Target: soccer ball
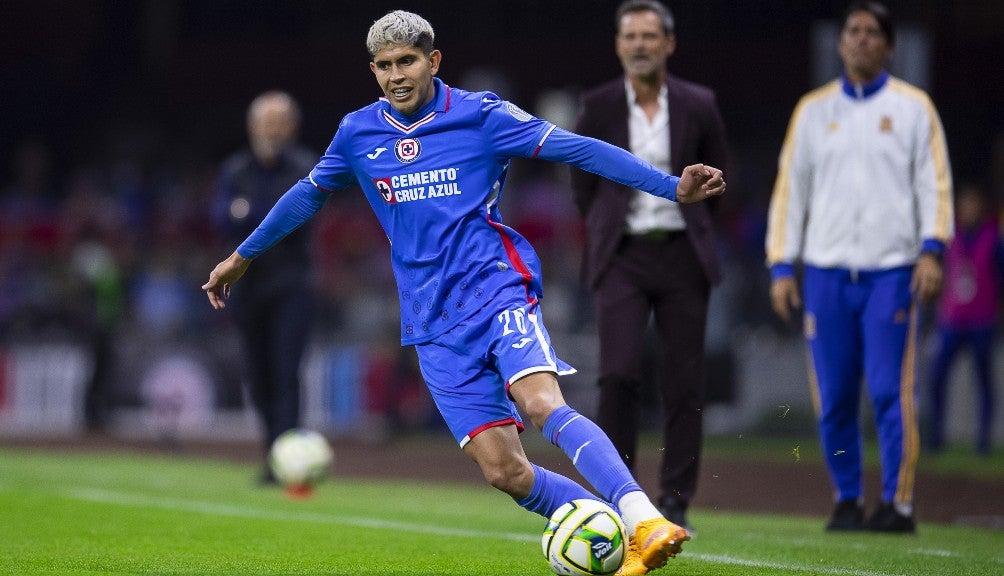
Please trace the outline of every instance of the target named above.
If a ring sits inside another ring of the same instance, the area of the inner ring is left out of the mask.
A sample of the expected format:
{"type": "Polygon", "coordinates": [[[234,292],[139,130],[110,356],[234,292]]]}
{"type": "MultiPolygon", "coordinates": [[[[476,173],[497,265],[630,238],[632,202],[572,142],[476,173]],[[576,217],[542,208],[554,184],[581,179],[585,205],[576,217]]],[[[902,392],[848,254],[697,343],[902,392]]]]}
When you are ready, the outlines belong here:
{"type": "Polygon", "coordinates": [[[625,528],[619,515],[609,506],[601,501],[590,499],[576,499],[561,506],[553,513],[542,534],[542,547],[545,557],[556,574],[567,576],[608,576],[620,569],[625,557],[627,540],[625,528]]]}
{"type": "Polygon", "coordinates": [[[325,477],[333,461],[333,452],[325,438],[316,431],[299,428],[289,430],[278,436],[270,448],[269,461],[272,472],[278,481],[285,487],[310,487],[325,477]]]}

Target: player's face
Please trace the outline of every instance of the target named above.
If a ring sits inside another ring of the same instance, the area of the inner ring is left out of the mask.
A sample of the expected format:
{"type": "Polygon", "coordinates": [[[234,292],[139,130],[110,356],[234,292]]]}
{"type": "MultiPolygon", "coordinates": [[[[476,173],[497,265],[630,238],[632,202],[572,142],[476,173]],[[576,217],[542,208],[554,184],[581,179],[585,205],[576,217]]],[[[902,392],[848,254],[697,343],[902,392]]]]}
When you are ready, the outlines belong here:
{"type": "Polygon", "coordinates": [[[621,18],[615,41],[615,51],[627,76],[641,79],[657,77],[664,72],[666,59],[675,51],[675,35],[666,35],[661,21],[657,14],[651,10],[625,13],[621,18]]]}
{"type": "Polygon", "coordinates": [[[374,55],[370,68],[387,99],[394,108],[405,115],[412,115],[433,99],[434,95],[433,77],[437,74],[442,54],[436,49],[427,55],[419,48],[402,45],[392,45],[384,48],[374,55]]]}
{"type": "Polygon", "coordinates": [[[866,11],[857,11],[849,15],[842,29],[838,49],[848,75],[851,80],[857,82],[866,82],[872,80],[880,73],[891,53],[891,48],[875,16],[866,11]]]}

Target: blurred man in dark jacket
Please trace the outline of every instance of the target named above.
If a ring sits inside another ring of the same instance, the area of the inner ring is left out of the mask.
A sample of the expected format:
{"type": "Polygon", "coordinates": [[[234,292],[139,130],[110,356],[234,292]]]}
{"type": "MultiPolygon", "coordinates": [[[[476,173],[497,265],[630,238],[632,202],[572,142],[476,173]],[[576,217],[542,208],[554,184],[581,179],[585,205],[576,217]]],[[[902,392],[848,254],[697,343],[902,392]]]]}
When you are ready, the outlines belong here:
{"type": "MultiPolygon", "coordinates": [[[[310,229],[306,226],[292,232],[272,250],[258,258],[239,289],[233,292],[232,314],[243,340],[250,394],[264,429],[262,483],[274,483],[267,461],[268,448],[279,434],[300,424],[300,363],[310,331],[313,304],[311,294],[302,287],[310,285],[310,229]]],[[[314,166],[319,156],[295,144],[300,122],[300,112],[296,101],[285,92],[271,91],[259,95],[248,108],[247,125],[250,147],[227,158],[220,169],[214,215],[226,242],[236,244],[250,234],[279,198],[314,166]]]]}

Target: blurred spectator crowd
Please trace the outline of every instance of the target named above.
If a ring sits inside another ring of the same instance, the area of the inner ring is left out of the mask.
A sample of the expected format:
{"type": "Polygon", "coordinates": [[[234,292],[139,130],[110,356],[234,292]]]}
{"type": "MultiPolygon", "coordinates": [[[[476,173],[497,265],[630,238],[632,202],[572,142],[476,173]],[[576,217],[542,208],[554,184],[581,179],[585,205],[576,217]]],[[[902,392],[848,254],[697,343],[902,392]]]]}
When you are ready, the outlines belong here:
{"type": "MultiPolygon", "coordinates": [[[[83,346],[91,360],[85,367],[85,426],[96,429],[106,428],[112,408],[140,406],[161,398],[156,414],[170,413],[171,395],[179,402],[200,395],[214,407],[238,407],[244,403],[241,390],[242,360],[228,316],[213,312],[200,288],[215,262],[235,248],[225,245],[211,224],[209,207],[214,190],[217,160],[156,166],[140,161],[123,146],[121,155],[97,166],[56,167],[49,142],[29,138],[19,145],[12,161],[11,180],[3,185],[0,199],[0,368],[17,363],[16,346],[67,343],[83,346]],[[189,389],[202,390],[199,380],[210,382],[210,391],[186,391],[184,382],[197,381],[189,389]]],[[[317,266],[314,281],[323,299],[315,342],[366,343],[366,369],[378,374],[367,401],[378,411],[390,410],[386,404],[409,394],[388,395],[381,387],[394,380],[400,358],[395,307],[385,305],[394,292],[386,241],[359,194],[337,198],[311,223],[317,266]]],[[[16,371],[0,369],[0,405],[14,403],[16,371]]],[[[62,361],[57,355],[40,363],[62,361]]],[[[412,380],[409,373],[396,380],[412,380]]]]}
{"type": "MultiPolygon", "coordinates": [[[[227,315],[214,312],[200,289],[214,263],[231,252],[211,225],[210,210],[219,158],[153,163],[124,143],[97,164],[58,167],[49,141],[29,137],[20,142],[10,161],[10,177],[0,192],[0,416],[13,401],[12,365],[17,345],[70,343],[85,351],[82,428],[105,429],[114,410],[155,404],[154,414],[171,414],[194,396],[205,410],[243,407],[241,351],[227,315]]],[[[353,410],[362,411],[356,430],[367,427],[366,418],[377,418],[381,435],[403,428],[438,426],[440,422],[421,382],[411,349],[401,349],[388,243],[358,189],[335,195],[312,222],[315,291],[321,296],[307,369],[326,383],[305,395],[305,403],[323,401],[325,422],[353,423],[353,410]],[[352,395],[336,391],[349,370],[357,384],[352,395]]],[[[546,277],[545,313],[553,333],[587,336],[584,340],[557,336],[558,347],[587,342],[594,330],[590,300],[579,278],[583,226],[570,197],[567,168],[540,161],[514,161],[502,206],[505,222],[522,232],[540,252],[546,277]]],[[[749,185],[753,169],[772,173],[770,154],[738,149],[730,182],[737,182],[718,212],[727,281],[713,293],[708,330],[708,353],[716,367],[727,367],[735,339],[768,332],[779,337],[797,337],[796,331],[778,324],[767,308],[767,274],[762,265],[767,188],[749,185]],[[765,161],[744,166],[741,159],[760,157],[765,161]]],[[[562,351],[573,364],[592,350],[562,351]]],[[[164,428],[186,425],[176,416],[164,428]]]]}

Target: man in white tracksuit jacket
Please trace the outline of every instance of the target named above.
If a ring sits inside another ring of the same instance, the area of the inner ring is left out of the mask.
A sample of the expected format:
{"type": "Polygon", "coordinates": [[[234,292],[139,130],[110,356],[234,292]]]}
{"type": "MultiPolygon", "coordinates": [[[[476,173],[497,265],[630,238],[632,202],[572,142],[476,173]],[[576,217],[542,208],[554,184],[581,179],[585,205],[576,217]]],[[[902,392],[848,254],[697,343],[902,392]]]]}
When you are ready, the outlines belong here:
{"type": "Polygon", "coordinates": [[[827,529],[914,533],[913,488],[919,440],[915,407],[917,304],[937,297],[942,279],[940,256],[953,231],[950,165],[940,118],[927,94],[884,70],[895,39],[888,10],[877,2],[856,2],[846,11],[838,48],[845,67],[843,76],[805,95],[794,110],[784,142],[770,208],[765,251],[772,278],[771,301],[775,312],[786,321],[803,302],[795,280],[795,263],[804,265],[804,329],[810,352],[810,377],[824,455],[834,485],[836,505],[827,529]],[[875,416],[882,468],[882,492],[876,510],[864,521],[862,477],[862,437],[857,414],[863,374],[875,416]]]}

